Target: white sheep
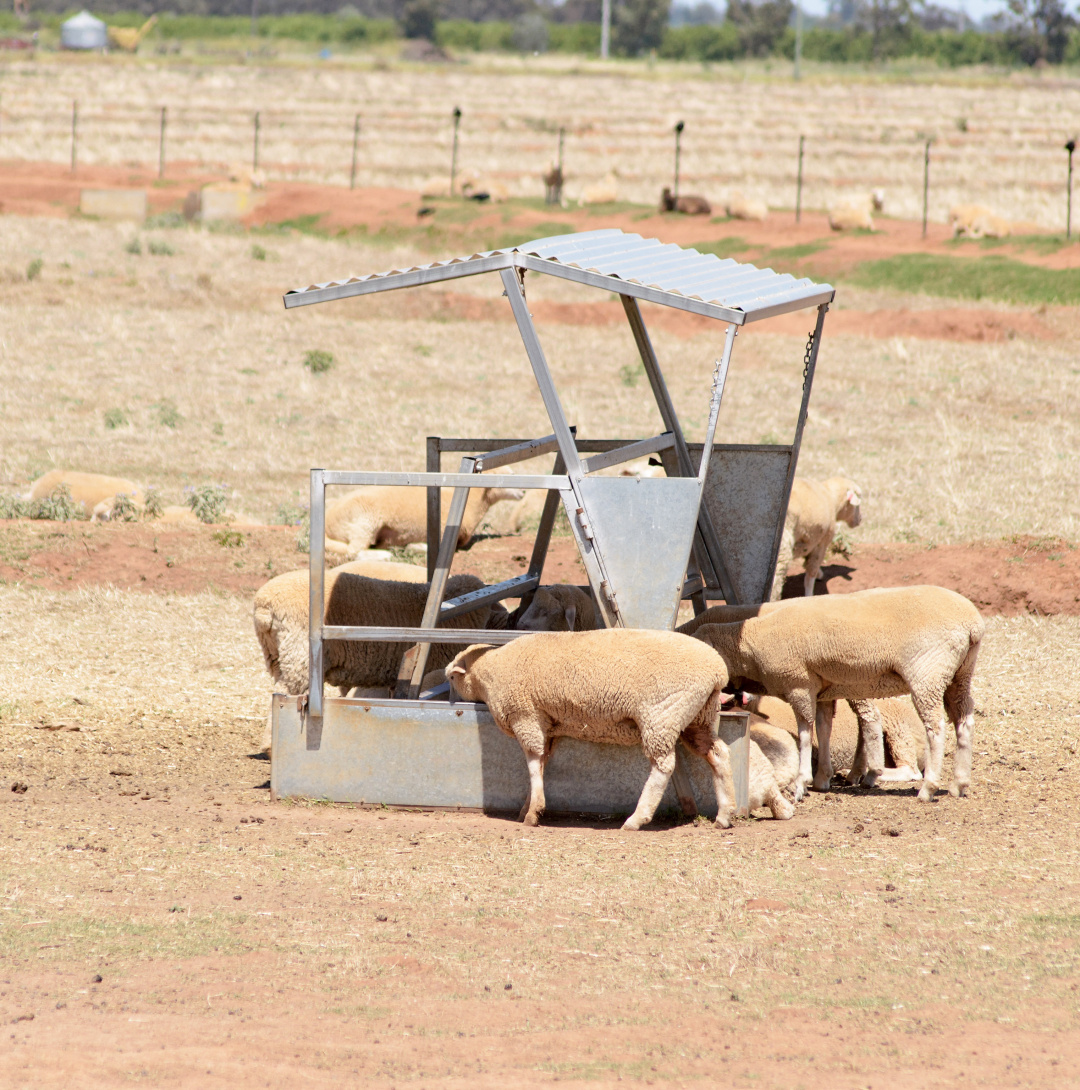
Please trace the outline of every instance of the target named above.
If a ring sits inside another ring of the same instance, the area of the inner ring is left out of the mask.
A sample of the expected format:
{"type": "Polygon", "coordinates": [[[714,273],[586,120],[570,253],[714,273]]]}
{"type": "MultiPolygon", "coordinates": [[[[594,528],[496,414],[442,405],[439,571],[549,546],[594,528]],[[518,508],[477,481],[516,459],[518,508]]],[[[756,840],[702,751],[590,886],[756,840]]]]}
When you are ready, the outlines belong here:
{"type": "Polygon", "coordinates": [[[975,204],[963,204],[952,207],[949,212],[949,224],[954,238],[963,236],[975,239],[984,238],[1008,238],[1012,230],[1012,223],[984,206],[975,204]]]}
{"type": "Polygon", "coordinates": [[[821,564],[838,531],[838,523],[842,522],[853,528],[859,526],[862,518],[861,493],[860,487],[848,478],[836,477],[822,481],[795,478],[791,491],[772,589],[772,600],[780,599],[789,564],[794,558],[805,558],[804,593],[808,596],[813,595],[816,580],[821,578],[821,564]]]}
{"type": "MultiPolygon", "coordinates": [[[[397,570],[414,567],[361,561],[326,570],[324,578],[325,625],[419,627],[428,595],[428,583],[414,580],[414,575],[397,570]],[[377,568],[387,579],[372,578],[363,573],[377,568]]],[[[309,690],[309,570],[299,569],[272,578],[256,592],[253,611],[254,629],[275,688],[297,696],[309,690]]],[[[328,640],[324,644],[325,682],[338,686],[343,697],[352,689],[371,690],[356,695],[386,695],[397,679],[401,661],[408,643],[328,640]]],[[[444,622],[443,628],[506,627],[506,609],[498,604],[482,607],[444,622]]],[[[453,597],[482,588],[484,582],[472,575],[456,575],[447,580],[446,597],[453,597]]],[[[432,644],[428,663],[434,668],[445,666],[460,645],[432,644]]],[[[270,745],[270,720],[260,748],[266,751],[270,745]]]]}
{"type": "Polygon", "coordinates": [[[82,506],[87,516],[97,521],[107,520],[117,495],[122,494],[131,499],[139,509],[144,504],[145,496],[142,488],[131,480],[99,474],[65,470],[51,470],[32,483],[24,498],[30,500],[47,498],[61,486],[67,486],[74,502],[82,506]]]}
{"type": "Polygon", "coordinates": [[[725,212],[728,217],[739,220],[764,222],[768,215],[768,208],[765,202],[757,198],[745,198],[741,192],[732,193],[725,205],[725,212]]]}
{"type": "Polygon", "coordinates": [[[885,197],[883,190],[878,189],[869,193],[856,196],[848,196],[835,203],[829,210],[829,223],[832,230],[858,229],[873,230],[873,212],[883,210],[885,197]]]}
{"type": "Polygon", "coordinates": [[[474,644],[456,656],[446,669],[446,677],[465,700],[485,702],[499,728],[519,741],[530,771],[530,796],[519,817],[528,825],[536,825],[545,807],[543,779],[544,766],[558,737],[624,745],[642,745],[652,767],[634,813],[624,822],[623,829],[639,829],[654,816],[675,767],[675,746],[681,737],[690,749],[706,759],[712,770],[718,809],[717,824],[730,827],[734,793],[727,747],[711,733],[720,710],[727,673],[718,655],[700,653],[691,639],[673,632],[603,628],[592,632],[537,633],[497,648],[474,644]]]}
{"type": "MultiPolygon", "coordinates": [[[[328,504],[325,515],[325,530],[328,549],[347,553],[353,560],[363,551],[376,546],[402,546],[427,540],[427,489],[404,486],[369,486],[356,489],[328,504]]],[[[458,539],[458,548],[466,545],[491,506],[502,501],[517,501],[523,498],[524,490],[477,486],[470,491],[458,539]]],[[[442,491],[442,520],[444,524],[451,498],[450,489],[442,491]]]]}
{"type": "Polygon", "coordinates": [[[513,623],[514,629],[537,632],[558,631],[583,631],[594,630],[599,627],[595,604],[591,596],[576,586],[559,584],[546,586],[538,588],[529,606],[513,623]]]}
{"type": "Polygon", "coordinates": [[[832,774],[830,736],[836,699],[859,701],[910,694],[927,734],[926,770],[919,799],[931,800],[941,778],[945,722],[941,714],[942,704],[957,733],[952,795],[967,795],[971,776],[971,739],[974,711],[970,687],[985,625],[973,604],[957,593],[935,586],[869,590],[840,596],[822,596],[792,600],[758,617],[721,625],[703,625],[693,634],[719,652],[736,687],[755,686],[790,703],[799,722],[800,767],[795,794],[800,797],[812,779],[816,790],[828,790],[832,774]],[[811,732],[816,723],[819,746],[817,774],[811,775],[811,732]]]}
{"type": "Polygon", "coordinates": [[[614,172],[609,172],[602,181],[588,185],[583,189],[579,198],[579,205],[583,206],[613,203],[617,202],[619,198],[618,186],[614,172]]]}

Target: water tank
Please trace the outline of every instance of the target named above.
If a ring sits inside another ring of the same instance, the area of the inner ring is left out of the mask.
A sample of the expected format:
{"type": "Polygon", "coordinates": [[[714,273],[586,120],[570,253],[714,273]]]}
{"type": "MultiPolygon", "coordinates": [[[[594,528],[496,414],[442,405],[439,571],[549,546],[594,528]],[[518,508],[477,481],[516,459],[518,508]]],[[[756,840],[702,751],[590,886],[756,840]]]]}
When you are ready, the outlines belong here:
{"type": "Polygon", "coordinates": [[[84,10],[63,23],[61,29],[61,42],[62,48],[74,50],[104,50],[107,45],[107,31],[106,24],[92,15],[88,11],[84,10]]]}

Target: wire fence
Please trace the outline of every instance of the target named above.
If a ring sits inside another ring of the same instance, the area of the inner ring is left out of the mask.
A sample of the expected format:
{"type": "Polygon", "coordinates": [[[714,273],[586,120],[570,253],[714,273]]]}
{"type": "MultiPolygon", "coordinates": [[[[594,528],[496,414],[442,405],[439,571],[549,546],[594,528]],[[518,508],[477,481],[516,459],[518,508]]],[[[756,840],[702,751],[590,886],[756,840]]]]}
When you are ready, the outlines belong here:
{"type": "Polygon", "coordinates": [[[453,105],[462,107],[458,171],[501,184],[511,196],[542,197],[542,175],[557,156],[559,128],[565,128],[566,198],[575,201],[586,187],[608,178],[620,200],[653,205],[673,175],[674,123],[684,119],[679,188],[707,196],[719,210],[735,192],[779,208],[795,207],[800,135],[804,137],[802,208],[823,208],[878,188],[886,192],[886,214],[917,221],[922,215],[925,140],[932,139],[928,218],[941,223],[954,203],[982,203],[1001,216],[1051,230],[1064,230],[1066,210],[1066,141],[1080,123],[1080,87],[945,84],[729,82],[711,79],[651,80],[600,76],[378,71],[298,71],[239,67],[202,70],[66,64],[50,72],[31,64],[8,66],[0,80],[0,160],[69,163],[75,142],[78,164],[157,168],[162,149],[161,107],[166,107],[165,175],[195,168],[211,172],[253,163],[258,114],[258,163],[271,180],[418,189],[450,174],[453,105]]]}

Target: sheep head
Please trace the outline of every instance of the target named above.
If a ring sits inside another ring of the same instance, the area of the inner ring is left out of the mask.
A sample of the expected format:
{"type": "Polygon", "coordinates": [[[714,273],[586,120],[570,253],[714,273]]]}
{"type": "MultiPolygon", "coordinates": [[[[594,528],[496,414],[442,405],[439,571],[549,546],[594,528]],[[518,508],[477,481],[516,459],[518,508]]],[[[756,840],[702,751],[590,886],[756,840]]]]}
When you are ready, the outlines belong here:
{"type": "Polygon", "coordinates": [[[837,519],[844,522],[849,526],[854,528],[860,525],[862,516],[861,499],[861,492],[858,486],[853,482],[847,480],[843,502],[837,514],[837,519]]]}
{"type": "Polygon", "coordinates": [[[477,663],[487,652],[493,649],[493,645],[470,645],[453,659],[445,669],[445,677],[452,687],[463,699],[473,702],[484,702],[486,698],[485,686],[474,670],[477,663]]]}
{"type": "Polygon", "coordinates": [[[577,609],[573,601],[564,603],[547,589],[541,587],[536,593],[531,604],[515,625],[515,629],[527,631],[574,631],[577,617],[577,609]]]}
{"type": "Polygon", "coordinates": [[[523,499],[525,494],[524,490],[516,488],[509,488],[489,487],[484,489],[484,499],[489,507],[501,501],[519,501],[523,499]]]}

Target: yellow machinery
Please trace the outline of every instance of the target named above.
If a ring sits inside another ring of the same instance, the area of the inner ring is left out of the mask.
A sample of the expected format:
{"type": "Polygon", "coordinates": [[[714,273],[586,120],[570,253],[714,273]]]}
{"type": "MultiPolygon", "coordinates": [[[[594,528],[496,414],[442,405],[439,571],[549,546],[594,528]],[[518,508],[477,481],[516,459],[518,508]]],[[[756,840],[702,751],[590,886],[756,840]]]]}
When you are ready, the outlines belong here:
{"type": "Polygon", "coordinates": [[[142,40],[150,31],[157,22],[157,14],[150,17],[140,28],[122,27],[108,27],[108,34],[109,40],[113,46],[128,52],[135,52],[142,40]]]}

